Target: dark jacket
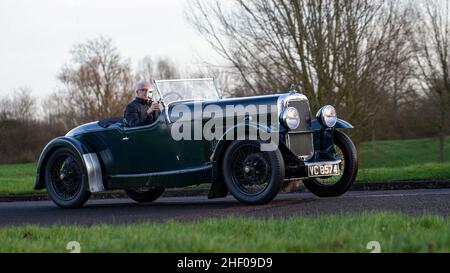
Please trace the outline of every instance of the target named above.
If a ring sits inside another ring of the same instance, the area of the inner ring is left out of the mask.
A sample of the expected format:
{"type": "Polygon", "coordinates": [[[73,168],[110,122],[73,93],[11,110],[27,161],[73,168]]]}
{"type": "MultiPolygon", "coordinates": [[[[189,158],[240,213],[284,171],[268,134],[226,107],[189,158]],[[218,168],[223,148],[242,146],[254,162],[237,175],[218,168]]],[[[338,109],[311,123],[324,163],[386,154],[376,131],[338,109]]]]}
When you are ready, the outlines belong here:
{"type": "Polygon", "coordinates": [[[154,121],[154,117],[153,114],[148,114],[147,112],[150,106],[146,100],[137,97],[135,100],[128,104],[124,112],[124,117],[130,127],[141,126],[150,124],[154,121]]]}

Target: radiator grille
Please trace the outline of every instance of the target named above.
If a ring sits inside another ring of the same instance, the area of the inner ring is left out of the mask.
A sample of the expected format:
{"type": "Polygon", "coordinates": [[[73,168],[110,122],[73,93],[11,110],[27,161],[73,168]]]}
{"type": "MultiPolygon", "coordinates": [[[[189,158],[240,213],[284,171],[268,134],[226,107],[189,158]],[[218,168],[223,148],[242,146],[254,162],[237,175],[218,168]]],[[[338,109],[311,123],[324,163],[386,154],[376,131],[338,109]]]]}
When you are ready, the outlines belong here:
{"type": "Polygon", "coordinates": [[[309,104],[307,100],[303,100],[299,101],[291,101],[288,103],[288,107],[295,107],[298,111],[301,119],[299,127],[291,132],[311,132],[311,115],[310,108],[309,104]]]}
{"type": "Polygon", "coordinates": [[[313,138],[311,126],[311,115],[309,103],[307,100],[297,100],[295,101],[291,101],[287,104],[289,108],[290,107],[294,107],[298,110],[300,117],[300,123],[299,127],[295,130],[289,132],[287,138],[287,142],[288,146],[292,152],[296,155],[301,158],[310,158],[314,153],[313,138]]]}
{"type": "Polygon", "coordinates": [[[288,134],[288,140],[287,138],[288,145],[290,149],[293,153],[299,157],[308,158],[314,154],[312,133],[306,133],[294,134],[290,133],[292,134],[288,134]]]}

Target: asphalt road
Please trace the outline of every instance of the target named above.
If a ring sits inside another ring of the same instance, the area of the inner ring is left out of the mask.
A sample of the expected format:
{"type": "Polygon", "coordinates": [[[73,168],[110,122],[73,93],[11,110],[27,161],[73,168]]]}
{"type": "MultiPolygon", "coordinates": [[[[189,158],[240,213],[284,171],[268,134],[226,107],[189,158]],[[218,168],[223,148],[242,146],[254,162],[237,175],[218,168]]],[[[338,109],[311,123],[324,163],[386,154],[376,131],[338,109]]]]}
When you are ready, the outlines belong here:
{"type": "Polygon", "coordinates": [[[153,203],[145,204],[138,204],[128,199],[93,200],[88,202],[83,208],[74,210],[66,210],[58,208],[51,201],[44,201],[0,203],[0,226],[17,226],[31,224],[43,225],[62,224],[77,224],[88,225],[105,223],[114,224],[121,224],[145,221],[159,222],[171,219],[178,221],[189,221],[199,219],[232,215],[239,215],[247,217],[288,217],[296,215],[321,215],[354,212],[385,211],[400,212],[415,215],[430,213],[449,217],[450,211],[450,189],[435,190],[379,191],[350,192],[340,197],[325,199],[318,198],[308,193],[280,194],[275,200],[268,204],[261,206],[247,206],[239,203],[231,196],[221,199],[209,200],[205,197],[178,197],[162,198],[153,203]]]}

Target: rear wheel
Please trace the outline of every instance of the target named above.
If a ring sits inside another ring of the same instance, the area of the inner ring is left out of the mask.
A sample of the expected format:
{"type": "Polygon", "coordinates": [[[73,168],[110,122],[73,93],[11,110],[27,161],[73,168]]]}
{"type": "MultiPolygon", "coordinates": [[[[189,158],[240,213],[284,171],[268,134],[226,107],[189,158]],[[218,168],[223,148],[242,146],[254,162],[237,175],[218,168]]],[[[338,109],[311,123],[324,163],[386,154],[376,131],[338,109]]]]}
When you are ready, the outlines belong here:
{"type": "Polygon", "coordinates": [[[67,148],[60,148],[52,153],[47,162],[45,172],[45,180],[46,186],[50,199],[57,205],[63,208],[78,208],[84,205],[90,196],[90,195],[86,170],[83,162],[78,154],[71,149],[67,148]]]}
{"type": "Polygon", "coordinates": [[[161,188],[157,187],[159,188],[143,188],[131,189],[125,190],[126,194],[132,199],[137,202],[152,202],[159,198],[163,193],[165,189],[161,188]]]}
{"type": "Polygon", "coordinates": [[[264,204],[270,202],[279,192],[283,183],[285,171],[283,158],[278,148],[273,151],[261,151],[261,144],[264,142],[256,141],[234,141],[228,148],[224,155],[223,164],[223,177],[226,185],[231,194],[238,200],[243,203],[253,205],[264,204]]]}
{"type": "Polygon", "coordinates": [[[358,168],[357,151],[351,139],[345,134],[337,130],[333,132],[333,138],[335,145],[335,150],[341,161],[340,166],[341,174],[340,176],[325,178],[314,178],[303,181],[306,188],[314,194],[320,197],[334,197],[342,195],[349,189],[356,179],[358,168]]]}

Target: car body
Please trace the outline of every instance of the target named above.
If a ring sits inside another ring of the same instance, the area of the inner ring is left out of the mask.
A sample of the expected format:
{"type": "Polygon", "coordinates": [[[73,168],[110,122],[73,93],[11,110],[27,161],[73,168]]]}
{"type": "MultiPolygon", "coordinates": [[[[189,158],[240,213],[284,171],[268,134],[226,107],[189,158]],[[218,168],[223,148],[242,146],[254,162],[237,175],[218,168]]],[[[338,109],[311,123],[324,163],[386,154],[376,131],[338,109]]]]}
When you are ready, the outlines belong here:
{"type": "Polygon", "coordinates": [[[79,207],[88,199],[90,193],[124,189],[136,201],[152,201],[159,197],[166,188],[182,187],[207,183],[211,183],[210,198],[223,197],[230,191],[238,200],[248,204],[263,204],[273,199],[284,184],[294,180],[303,180],[308,188],[319,196],[335,196],[344,193],[355,180],[357,169],[356,150],[348,137],[338,130],[354,128],[350,123],[336,118],[334,107],[324,106],[313,120],[307,97],[292,90],[283,94],[237,98],[222,98],[213,79],[193,79],[154,81],[159,101],[164,108],[154,123],[138,127],[129,127],[119,119],[108,122],[92,122],[73,129],[65,135],[54,139],[44,148],[38,163],[35,190],[47,188],[51,199],[60,207],[79,207]],[[179,139],[173,135],[185,127],[192,137],[200,131],[204,132],[204,126],[213,120],[221,121],[221,128],[214,127],[215,138],[200,137],[179,139]],[[263,143],[272,144],[273,149],[268,151],[261,149],[263,143]],[[208,109],[223,110],[222,115],[212,115],[208,109]],[[255,192],[246,188],[256,188],[260,183],[261,193],[255,192]],[[251,113],[252,107],[265,110],[251,113]],[[225,111],[234,107],[245,111],[225,111]],[[263,133],[273,137],[262,140],[263,133]],[[238,156],[247,152],[245,159],[238,156]],[[324,184],[318,180],[330,180],[324,184]]]}

